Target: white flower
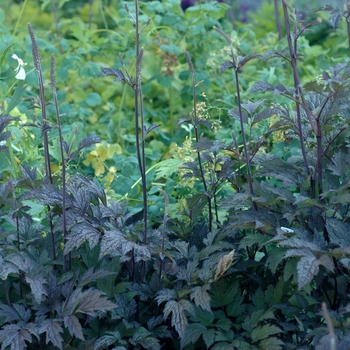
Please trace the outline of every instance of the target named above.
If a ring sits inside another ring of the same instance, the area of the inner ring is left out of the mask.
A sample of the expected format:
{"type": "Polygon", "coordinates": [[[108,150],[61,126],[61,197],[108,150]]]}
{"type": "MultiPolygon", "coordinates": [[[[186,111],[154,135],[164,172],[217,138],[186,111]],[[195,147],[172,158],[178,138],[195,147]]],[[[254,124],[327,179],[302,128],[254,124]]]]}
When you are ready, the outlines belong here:
{"type": "Polygon", "coordinates": [[[26,76],[26,73],[23,67],[26,65],[21,58],[20,58],[15,54],[14,53],[11,57],[16,60],[17,60],[18,64],[17,68],[15,70],[16,74],[15,78],[19,80],[25,80],[26,76]]]}
{"type": "Polygon", "coordinates": [[[281,230],[286,233],[294,233],[294,230],[286,227],[280,227],[281,230]]]}

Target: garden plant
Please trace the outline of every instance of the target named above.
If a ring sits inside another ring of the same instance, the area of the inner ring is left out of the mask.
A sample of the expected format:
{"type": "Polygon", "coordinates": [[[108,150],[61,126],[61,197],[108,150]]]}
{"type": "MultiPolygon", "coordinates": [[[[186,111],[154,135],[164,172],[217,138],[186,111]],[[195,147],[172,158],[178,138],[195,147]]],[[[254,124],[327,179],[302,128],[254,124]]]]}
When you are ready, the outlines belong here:
{"type": "Polygon", "coordinates": [[[187,8],[180,0],[148,1],[88,0],[4,0],[0,10],[0,239],[0,350],[45,349],[137,350],[180,349],[245,350],[316,349],[345,350],[350,348],[350,62],[350,2],[346,0],[343,7],[332,5],[298,9],[299,2],[283,0],[265,1],[256,12],[247,12],[238,1],[198,1],[187,8]]]}

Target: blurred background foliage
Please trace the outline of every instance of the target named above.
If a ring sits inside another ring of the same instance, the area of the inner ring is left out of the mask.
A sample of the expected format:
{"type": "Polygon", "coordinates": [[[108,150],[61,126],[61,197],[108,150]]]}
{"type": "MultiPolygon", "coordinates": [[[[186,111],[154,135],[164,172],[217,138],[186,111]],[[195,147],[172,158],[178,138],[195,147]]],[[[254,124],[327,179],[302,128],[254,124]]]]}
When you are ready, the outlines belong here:
{"type": "MultiPolygon", "coordinates": [[[[8,105],[15,105],[10,114],[20,118],[21,122],[35,123],[36,113],[31,107],[37,94],[37,80],[31,58],[31,49],[27,26],[28,21],[33,26],[43,58],[44,71],[48,79],[50,55],[54,53],[56,60],[56,78],[64,136],[74,142],[91,133],[99,135],[104,142],[70,165],[89,175],[97,176],[114,197],[133,199],[132,207],[137,207],[140,189],[135,150],[133,92],[127,84],[114,83],[108,78],[97,78],[102,67],[122,68],[120,54],[132,76],[135,69],[133,23],[125,8],[123,0],[92,0],[88,1],[70,0],[3,0],[0,10],[0,49],[5,55],[1,69],[1,100],[5,110],[8,105]],[[11,57],[14,52],[26,62],[27,78],[22,82],[16,81],[13,74],[17,64],[11,57]]],[[[177,126],[177,119],[188,117],[192,111],[192,87],[187,63],[183,54],[184,48],[188,51],[194,64],[197,81],[202,81],[197,90],[202,116],[216,125],[214,132],[202,129],[206,137],[219,139],[224,143],[232,141],[232,130],[236,131],[237,142],[241,144],[238,121],[228,116],[227,111],[237,105],[235,92],[232,87],[233,73],[219,74],[220,65],[229,59],[229,51],[219,34],[213,30],[214,25],[221,28],[230,36],[238,55],[263,54],[267,49],[287,50],[287,40],[278,40],[273,1],[198,1],[196,6],[182,10],[180,0],[141,1],[141,22],[152,20],[142,34],[142,45],[145,51],[142,66],[142,77],[145,119],[147,124],[162,123],[161,127],[154,130],[148,140],[146,149],[149,185],[164,187],[173,197],[181,197],[196,190],[187,184],[175,185],[176,172],[185,160],[179,158],[179,151],[191,153],[182,143],[193,136],[190,126],[177,126]]],[[[336,31],[329,25],[327,13],[313,11],[322,5],[322,1],[305,2],[297,0],[293,4],[303,13],[305,22],[317,19],[320,23],[299,40],[299,50],[304,61],[300,68],[302,81],[307,81],[342,59],[347,50],[345,20],[336,31]]],[[[274,59],[267,62],[255,60],[247,64],[240,75],[243,101],[264,99],[271,100],[276,104],[291,104],[285,98],[267,93],[253,95],[248,91],[257,80],[292,86],[290,69],[283,60],[274,59]]],[[[34,146],[40,143],[40,129],[32,128],[29,132],[19,128],[19,124],[11,127],[14,156],[11,161],[1,158],[6,170],[10,171],[23,161],[32,166],[38,166],[34,146]],[[24,133],[30,134],[30,138],[22,138],[24,133]]],[[[287,157],[298,151],[298,145],[281,133],[269,139],[264,149],[287,157]]],[[[248,133],[248,142],[257,138],[270,126],[267,120],[260,123],[248,133]]],[[[158,196],[154,196],[153,210],[157,214],[162,206],[158,196]]],[[[53,147],[51,156],[59,161],[58,148],[53,147]]],[[[51,122],[55,123],[54,108],[49,106],[51,122]]],[[[134,1],[127,1],[129,8],[133,12],[134,1]]],[[[51,137],[57,136],[53,130],[51,137]]]]}

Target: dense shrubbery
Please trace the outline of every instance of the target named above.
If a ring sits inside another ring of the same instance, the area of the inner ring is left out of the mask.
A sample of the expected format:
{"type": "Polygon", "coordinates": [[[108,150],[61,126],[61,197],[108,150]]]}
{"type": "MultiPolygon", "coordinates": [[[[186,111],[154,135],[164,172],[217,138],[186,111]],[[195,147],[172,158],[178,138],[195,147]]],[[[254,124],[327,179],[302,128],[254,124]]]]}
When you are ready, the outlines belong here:
{"type": "Polygon", "coordinates": [[[0,11],[2,41],[1,45],[0,186],[0,273],[3,287],[0,293],[1,349],[272,349],[347,349],[350,343],[349,288],[350,251],[349,220],[349,146],[350,76],[347,22],[340,19],[350,15],[349,5],[344,12],[328,5],[316,13],[299,13],[286,1],[267,3],[245,23],[231,22],[227,3],[206,2],[182,11],[179,0],[111,2],[24,1],[21,5],[7,0],[8,12],[0,11]],[[302,22],[300,16],[307,18],[316,22],[302,22]],[[29,21],[28,32],[21,24],[29,21]]]}

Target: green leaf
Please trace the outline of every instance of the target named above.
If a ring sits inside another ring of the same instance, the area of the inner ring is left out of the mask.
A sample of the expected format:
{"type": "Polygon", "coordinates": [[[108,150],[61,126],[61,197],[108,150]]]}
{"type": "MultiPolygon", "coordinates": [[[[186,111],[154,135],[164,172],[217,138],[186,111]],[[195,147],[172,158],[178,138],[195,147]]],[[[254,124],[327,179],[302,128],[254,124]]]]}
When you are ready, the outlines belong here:
{"type": "Polygon", "coordinates": [[[26,89],[26,85],[24,80],[19,80],[17,84],[16,88],[13,95],[12,96],[7,108],[6,113],[10,113],[20,102],[23,94],[26,89]]]}
{"type": "Polygon", "coordinates": [[[213,329],[208,329],[207,331],[203,333],[203,339],[208,349],[213,345],[215,337],[215,329],[211,328],[213,329]]]}
{"type": "Polygon", "coordinates": [[[259,247],[261,247],[265,245],[269,240],[269,238],[268,236],[257,233],[253,234],[251,234],[244,237],[243,238],[240,242],[239,249],[244,249],[248,246],[249,247],[253,246],[254,244],[258,244],[259,247]]]}
{"type": "Polygon", "coordinates": [[[258,326],[259,322],[269,319],[275,319],[275,316],[272,310],[272,309],[267,310],[263,309],[255,311],[251,314],[252,315],[247,316],[242,324],[242,328],[248,332],[252,332],[252,330],[258,326]]]}
{"type": "Polygon", "coordinates": [[[170,158],[157,163],[157,165],[155,175],[155,179],[166,178],[170,177],[174,172],[176,172],[179,167],[183,165],[183,161],[177,158],[170,158]]]}
{"type": "Polygon", "coordinates": [[[112,275],[115,275],[115,273],[101,269],[94,271],[94,267],[92,267],[87,270],[84,273],[80,278],[78,284],[81,287],[85,286],[87,284],[98,279],[106,278],[112,275]]]}
{"type": "Polygon", "coordinates": [[[259,343],[259,349],[264,350],[282,350],[284,345],[285,345],[283,341],[282,340],[275,337],[271,337],[263,340],[259,343]]]}
{"type": "Polygon", "coordinates": [[[181,342],[181,346],[182,348],[189,344],[193,344],[198,340],[200,336],[207,332],[207,328],[200,323],[190,323],[192,324],[188,324],[186,328],[185,335],[181,342]]]}
{"type": "Polygon", "coordinates": [[[253,342],[258,342],[258,341],[269,337],[276,334],[284,332],[280,329],[280,328],[274,325],[268,324],[265,325],[256,327],[252,330],[251,334],[251,338],[253,342]]]}
{"type": "Polygon", "coordinates": [[[218,280],[220,281],[212,285],[210,290],[211,300],[211,305],[213,308],[217,308],[228,305],[233,302],[233,300],[238,296],[236,295],[240,295],[239,284],[238,282],[231,283],[227,285],[227,282],[224,280],[218,280]]]}
{"type": "Polygon", "coordinates": [[[269,255],[267,260],[267,264],[269,267],[272,273],[275,274],[278,266],[283,260],[286,252],[287,252],[288,248],[279,247],[279,246],[273,249],[274,250],[269,251],[269,255]]]}
{"type": "MultiPolygon", "coordinates": [[[[122,337],[119,331],[109,331],[107,332],[96,340],[94,346],[94,350],[96,350],[105,349],[117,342],[121,343],[125,343],[127,342],[122,341],[122,337]]],[[[119,347],[125,349],[125,350],[127,349],[123,347],[119,347]]]]}
{"type": "Polygon", "coordinates": [[[86,102],[90,107],[94,107],[101,104],[101,98],[99,94],[95,93],[89,93],[86,97],[86,102]]]}

